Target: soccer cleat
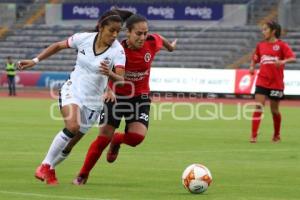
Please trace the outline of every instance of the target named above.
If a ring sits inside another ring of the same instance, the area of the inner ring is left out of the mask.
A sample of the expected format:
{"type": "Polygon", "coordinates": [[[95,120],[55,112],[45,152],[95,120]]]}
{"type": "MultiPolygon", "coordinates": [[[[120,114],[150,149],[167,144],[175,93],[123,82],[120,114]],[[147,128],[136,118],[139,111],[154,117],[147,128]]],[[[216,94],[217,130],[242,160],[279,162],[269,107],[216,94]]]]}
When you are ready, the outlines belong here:
{"type": "Polygon", "coordinates": [[[250,143],[256,143],[257,141],[257,137],[251,137],[250,139],[250,143]]]}
{"type": "Polygon", "coordinates": [[[110,163],[114,162],[117,158],[119,152],[120,146],[120,144],[115,144],[111,143],[110,146],[110,147],[107,153],[107,161],[110,163]]]}
{"type": "Polygon", "coordinates": [[[58,183],[58,181],[55,174],[55,170],[54,169],[50,169],[46,174],[45,178],[46,182],[46,184],[51,185],[57,185],[58,183]]]}
{"type": "Polygon", "coordinates": [[[272,142],[276,143],[281,141],[281,139],[279,135],[274,135],[272,139],[272,142]]]}
{"type": "Polygon", "coordinates": [[[45,180],[45,177],[48,172],[50,169],[50,165],[46,164],[40,164],[42,165],[38,166],[35,172],[35,177],[40,180],[43,181],[45,180]]]}
{"type": "Polygon", "coordinates": [[[73,181],[72,183],[75,185],[82,185],[86,184],[86,183],[88,179],[88,177],[86,177],[78,175],[73,181]]]}

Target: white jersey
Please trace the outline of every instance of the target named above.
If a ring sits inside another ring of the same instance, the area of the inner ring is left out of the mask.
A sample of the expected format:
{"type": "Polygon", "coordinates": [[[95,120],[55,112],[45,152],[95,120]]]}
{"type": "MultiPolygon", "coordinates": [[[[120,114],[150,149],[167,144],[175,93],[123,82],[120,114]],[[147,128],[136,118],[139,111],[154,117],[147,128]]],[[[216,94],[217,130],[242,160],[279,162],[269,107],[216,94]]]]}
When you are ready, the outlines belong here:
{"type": "Polygon", "coordinates": [[[100,54],[96,54],[95,50],[95,46],[98,34],[97,32],[87,33],[77,33],[72,36],[68,39],[68,46],[72,48],[76,48],[78,51],[76,63],[74,71],[70,75],[71,84],[71,88],[73,92],[75,97],[80,100],[81,105],[83,105],[90,109],[98,111],[102,110],[103,104],[102,96],[107,86],[108,81],[108,77],[100,73],[100,63],[104,62],[109,65],[112,70],[113,66],[118,67],[124,67],[126,60],[124,50],[120,43],[116,39],[113,44],[100,54]]]}

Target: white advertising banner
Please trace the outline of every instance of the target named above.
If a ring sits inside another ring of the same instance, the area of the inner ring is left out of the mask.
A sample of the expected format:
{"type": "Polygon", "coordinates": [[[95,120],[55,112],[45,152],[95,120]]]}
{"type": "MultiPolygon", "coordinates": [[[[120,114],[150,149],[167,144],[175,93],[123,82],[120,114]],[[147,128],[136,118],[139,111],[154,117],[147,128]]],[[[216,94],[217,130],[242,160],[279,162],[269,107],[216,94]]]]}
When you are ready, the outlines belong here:
{"type": "Polygon", "coordinates": [[[235,70],[206,69],[198,69],[176,68],[152,68],[151,71],[150,81],[150,85],[151,91],[176,92],[188,92],[211,93],[234,93],[235,81],[235,70]]]}
{"type": "MultiPolygon", "coordinates": [[[[241,90],[240,86],[244,79],[243,78],[245,74],[248,75],[248,70],[242,69],[235,70],[231,69],[202,69],[176,68],[151,68],[150,87],[151,91],[170,92],[184,92],[207,93],[239,94],[247,94],[254,93],[255,87],[255,77],[248,82],[249,86],[245,90],[241,90]]],[[[285,95],[300,95],[300,70],[285,70],[285,80],[284,78],[285,86],[285,95]]]]}
{"type": "Polygon", "coordinates": [[[300,95],[300,71],[296,70],[285,70],[284,73],[284,79],[285,87],[284,94],[287,95],[300,95]]]}

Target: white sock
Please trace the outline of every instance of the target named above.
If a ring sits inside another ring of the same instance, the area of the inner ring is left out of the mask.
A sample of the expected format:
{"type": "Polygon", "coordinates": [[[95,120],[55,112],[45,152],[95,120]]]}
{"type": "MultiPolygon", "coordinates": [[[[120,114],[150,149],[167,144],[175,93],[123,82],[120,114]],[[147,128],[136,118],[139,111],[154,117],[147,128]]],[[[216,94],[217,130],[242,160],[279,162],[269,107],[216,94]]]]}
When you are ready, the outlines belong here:
{"type": "Polygon", "coordinates": [[[49,164],[51,168],[54,168],[55,164],[54,166],[53,163],[58,155],[61,154],[61,153],[66,146],[69,142],[72,139],[66,135],[63,131],[60,131],[55,137],[53,140],[51,145],[46,156],[42,162],[42,164],[49,164]]]}
{"type": "Polygon", "coordinates": [[[51,167],[54,168],[55,168],[55,166],[59,164],[61,162],[66,159],[69,154],[70,153],[65,154],[67,153],[63,153],[63,151],[61,151],[52,162],[52,163],[51,167]]]}

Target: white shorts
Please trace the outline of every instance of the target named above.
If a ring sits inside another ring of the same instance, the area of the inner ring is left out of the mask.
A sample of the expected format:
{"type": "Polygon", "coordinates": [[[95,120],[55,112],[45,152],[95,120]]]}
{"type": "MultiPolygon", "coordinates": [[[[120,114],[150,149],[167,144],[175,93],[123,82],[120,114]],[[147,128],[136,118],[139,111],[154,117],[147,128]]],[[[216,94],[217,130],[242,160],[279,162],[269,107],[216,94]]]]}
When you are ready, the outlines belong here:
{"type": "Polygon", "coordinates": [[[100,112],[92,110],[84,106],[81,108],[80,109],[80,119],[81,117],[80,124],[80,130],[78,130],[82,133],[86,133],[95,123],[99,121],[100,112]]]}
{"type": "Polygon", "coordinates": [[[98,120],[100,115],[100,112],[90,109],[84,105],[83,105],[81,101],[76,95],[73,90],[71,86],[72,83],[69,79],[62,87],[59,96],[59,104],[60,108],[61,108],[67,105],[74,104],[79,106],[80,110],[80,130],[78,130],[82,133],[86,133],[98,120]]]}
{"type": "Polygon", "coordinates": [[[75,104],[79,106],[81,108],[83,106],[81,101],[76,94],[76,92],[74,92],[74,90],[72,86],[72,82],[73,81],[69,80],[65,82],[61,88],[59,95],[59,102],[60,108],[61,108],[66,105],[75,104]]]}

